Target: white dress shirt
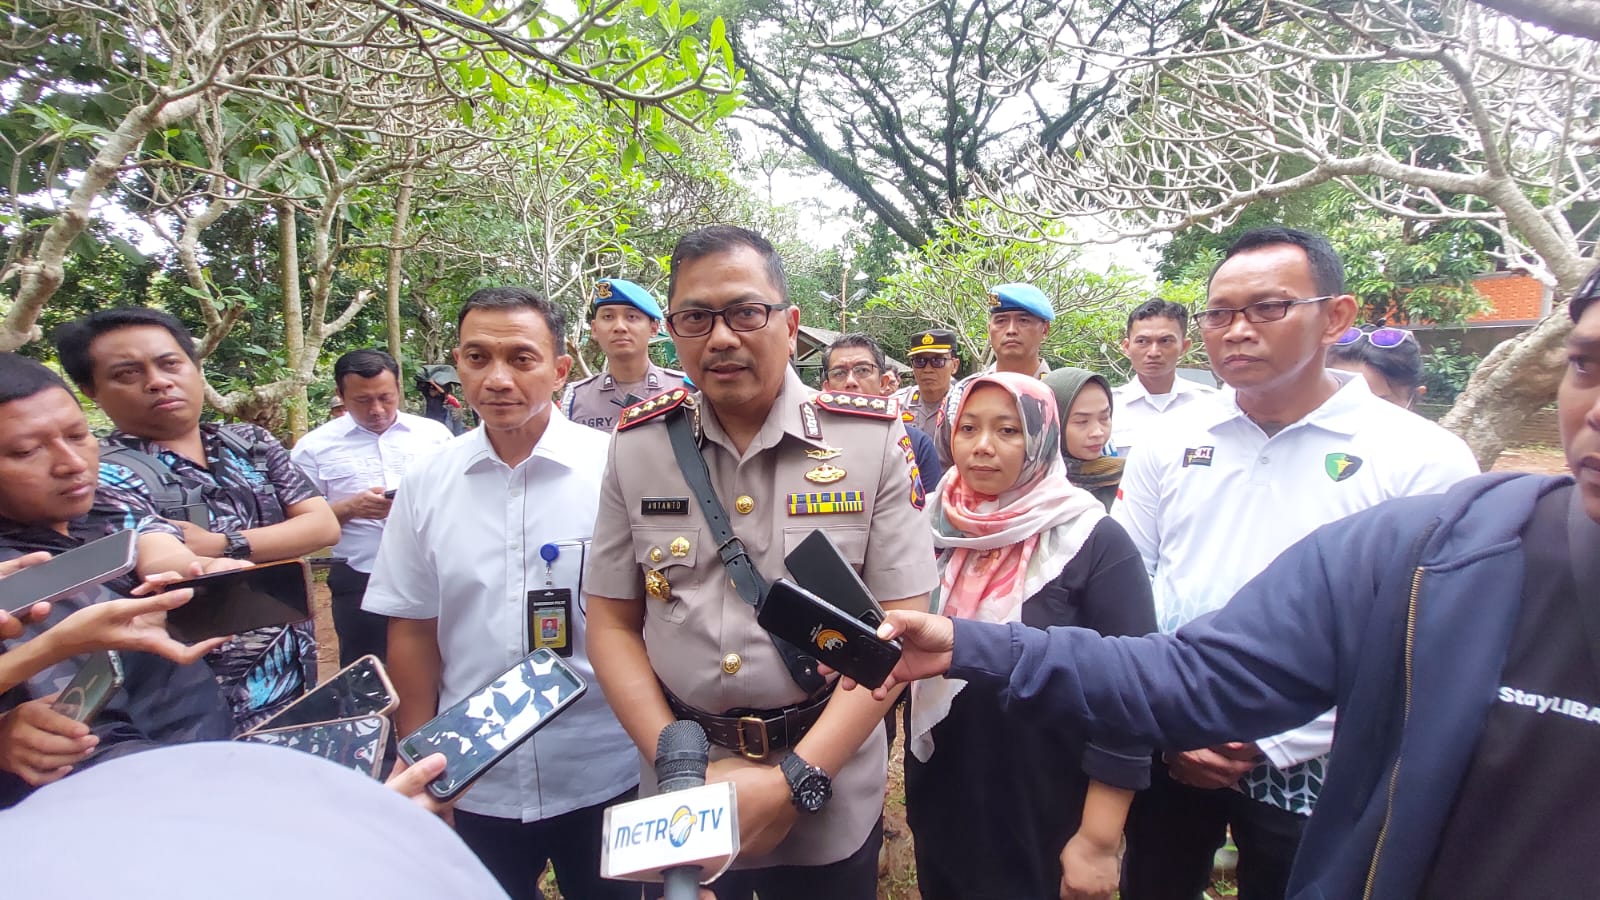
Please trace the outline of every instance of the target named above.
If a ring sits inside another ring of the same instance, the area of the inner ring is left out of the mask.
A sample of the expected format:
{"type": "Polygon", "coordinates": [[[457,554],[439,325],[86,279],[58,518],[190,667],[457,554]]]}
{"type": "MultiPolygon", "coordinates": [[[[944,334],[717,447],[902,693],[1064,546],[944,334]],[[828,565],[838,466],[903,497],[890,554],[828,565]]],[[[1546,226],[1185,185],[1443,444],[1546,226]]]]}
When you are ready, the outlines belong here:
{"type": "MultiPolygon", "coordinates": [[[[1324,525],[1392,498],[1440,492],[1480,470],[1464,441],[1430,421],[1375,396],[1359,374],[1328,370],[1342,384],[1335,394],[1310,414],[1270,438],[1239,407],[1231,387],[1204,397],[1162,420],[1162,428],[1147,434],[1127,463],[1112,515],[1132,537],[1152,578],[1158,627],[1169,634],[1194,618],[1224,606],[1236,592],[1292,544],[1324,525]]],[[[1257,742],[1265,755],[1279,769],[1317,758],[1331,747],[1334,717],[1331,712],[1299,729],[1257,742]]]]}
{"type": "Polygon", "coordinates": [[[1118,457],[1127,457],[1129,448],[1138,443],[1141,431],[1148,429],[1154,421],[1163,415],[1186,407],[1196,400],[1217,393],[1215,389],[1175,375],[1172,390],[1163,394],[1151,394],[1136,374],[1128,383],[1112,388],[1113,412],[1113,431],[1111,442],[1118,457]]]}
{"type": "MultiPolygon", "coordinates": [[[[291,459],[332,504],[376,487],[396,489],[409,469],[453,438],[448,428],[438,422],[400,411],[395,422],[381,434],[364,429],[350,414],[335,418],[304,435],[291,451],[291,459]]],[[[340,541],[334,546],[334,555],[347,558],[351,569],[370,574],[384,528],[384,519],[354,518],[342,524],[340,541]]]]}
{"type": "Polygon", "coordinates": [[[526,634],[528,592],[550,586],[572,590],[573,607],[568,626],[574,652],[566,661],[590,684],[587,693],[489,771],[461,799],[458,807],[473,813],[528,822],[546,819],[608,800],[638,783],[639,753],[608,707],[587,658],[581,575],[598,505],[611,435],[575,424],[553,409],[549,424],[529,458],[511,468],[492,449],[481,426],[460,436],[407,474],[395,501],[362,609],[409,620],[436,618],[442,670],[438,701],[441,711],[470,695],[530,652],[526,634]],[[549,542],[561,550],[548,574],[539,550],[549,542]]]}

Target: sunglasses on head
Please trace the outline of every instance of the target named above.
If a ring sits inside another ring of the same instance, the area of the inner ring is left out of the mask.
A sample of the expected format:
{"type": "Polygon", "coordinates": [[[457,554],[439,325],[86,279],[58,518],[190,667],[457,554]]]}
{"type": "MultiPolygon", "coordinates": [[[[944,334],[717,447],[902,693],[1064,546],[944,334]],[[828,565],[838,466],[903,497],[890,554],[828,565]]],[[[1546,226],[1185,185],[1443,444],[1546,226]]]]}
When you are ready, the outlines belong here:
{"type": "Polygon", "coordinates": [[[1415,340],[1414,335],[1407,330],[1391,327],[1380,327],[1368,330],[1352,326],[1343,333],[1335,343],[1336,346],[1348,346],[1356,344],[1365,339],[1377,348],[1391,349],[1399,346],[1408,339],[1415,340]]]}
{"type": "Polygon", "coordinates": [[[930,367],[937,369],[941,369],[945,367],[947,363],[952,362],[952,357],[948,356],[916,355],[911,358],[911,366],[918,369],[930,367]]]}

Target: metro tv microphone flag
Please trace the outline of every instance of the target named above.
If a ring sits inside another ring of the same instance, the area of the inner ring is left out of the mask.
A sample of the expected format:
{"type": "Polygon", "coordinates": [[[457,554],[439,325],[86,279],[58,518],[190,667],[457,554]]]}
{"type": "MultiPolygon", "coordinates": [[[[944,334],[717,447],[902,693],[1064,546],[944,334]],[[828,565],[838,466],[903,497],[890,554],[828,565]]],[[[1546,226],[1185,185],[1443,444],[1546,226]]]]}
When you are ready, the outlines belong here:
{"type": "Polygon", "coordinates": [[[730,783],[704,784],[710,746],[700,725],[689,721],[676,721],[664,728],[658,740],[655,768],[659,791],[658,795],[607,808],[604,815],[601,872],[605,878],[664,883],[665,900],[696,900],[699,883],[712,881],[730,866],[738,851],[738,828],[734,785],[730,783]]]}

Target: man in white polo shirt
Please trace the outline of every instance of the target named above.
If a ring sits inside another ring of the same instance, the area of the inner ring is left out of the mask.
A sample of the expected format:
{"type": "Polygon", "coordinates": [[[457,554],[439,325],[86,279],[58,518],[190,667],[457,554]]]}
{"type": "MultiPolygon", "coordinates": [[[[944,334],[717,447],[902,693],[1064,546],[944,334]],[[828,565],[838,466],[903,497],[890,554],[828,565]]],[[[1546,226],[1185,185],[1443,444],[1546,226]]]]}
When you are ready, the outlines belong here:
{"type": "Polygon", "coordinates": [[[1126,457],[1141,432],[1151,428],[1160,417],[1183,408],[1201,397],[1215,393],[1215,389],[1176,376],[1178,364],[1193,344],[1187,333],[1189,312],[1183,305],[1154,297],[1138,306],[1129,314],[1121,350],[1133,366],[1135,376],[1126,383],[1113,389],[1113,431],[1111,443],[1119,457],[1126,457]]]}
{"type": "Polygon", "coordinates": [[[332,554],[345,560],[331,566],[328,579],[342,668],[365,654],[386,656],[387,618],[360,609],[392,500],[387,494],[398,485],[409,468],[452,439],[449,429],[435,421],[400,411],[401,393],[398,363],[387,353],[373,349],[350,351],[335,361],[334,376],[337,395],[347,414],[335,417],[307,434],[291,449],[291,459],[328,500],[340,524],[341,534],[332,554]]]}
{"type": "MultiPolygon", "coordinates": [[[[1292,229],[1266,227],[1240,236],[1210,278],[1207,309],[1195,314],[1210,361],[1228,388],[1163,419],[1161,429],[1144,435],[1128,463],[1112,515],[1132,536],[1154,581],[1158,625],[1165,634],[1222,605],[1281,552],[1317,527],[1394,497],[1438,492],[1478,471],[1466,444],[1436,425],[1372,395],[1362,378],[1324,368],[1324,352],[1354,320],[1358,304],[1345,290],[1342,263],[1325,238],[1292,229]]],[[[1192,900],[1206,888],[1215,852],[1230,827],[1239,852],[1239,896],[1248,900],[1283,897],[1298,838],[1319,791],[1333,728],[1332,712],[1300,729],[1255,743],[1231,743],[1209,748],[1167,748],[1147,790],[1137,797],[1129,817],[1122,889],[1124,900],[1192,900]]]]}
{"type": "MultiPolygon", "coordinates": [[[[407,734],[542,646],[555,651],[593,685],[595,679],[587,655],[581,572],[599,501],[611,436],[565,419],[551,400],[566,380],[573,359],[562,352],[563,317],[557,306],[527,289],[506,287],[476,291],[459,314],[455,360],[466,399],[481,419],[481,427],[455,440],[407,474],[395,499],[366,598],[365,609],[390,616],[389,670],[401,702],[394,718],[398,734],[407,734]]],[[[638,780],[639,756],[596,686],[483,776],[456,804],[456,830],[515,900],[541,899],[537,881],[548,860],[564,896],[605,900],[638,897],[638,886],[599,878],[602,810],[633,792],[638,780]]]]}

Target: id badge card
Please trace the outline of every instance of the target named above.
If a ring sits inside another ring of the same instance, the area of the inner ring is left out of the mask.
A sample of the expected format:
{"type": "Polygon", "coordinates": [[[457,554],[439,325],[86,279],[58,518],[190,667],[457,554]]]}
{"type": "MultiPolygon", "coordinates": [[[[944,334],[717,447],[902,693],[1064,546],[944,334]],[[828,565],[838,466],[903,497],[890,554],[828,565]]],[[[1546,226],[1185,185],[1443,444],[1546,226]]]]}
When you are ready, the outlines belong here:
{"type": "Polygon", "coordinates": [[[572,630],[573,592],[567,588],[545,588],[529,591],[527,599],[528,622],[527,627],[527,646],[532,650],[547,649],[562,657],[570,657],[573,651],[572,630]]]}

